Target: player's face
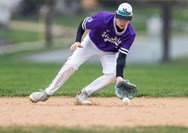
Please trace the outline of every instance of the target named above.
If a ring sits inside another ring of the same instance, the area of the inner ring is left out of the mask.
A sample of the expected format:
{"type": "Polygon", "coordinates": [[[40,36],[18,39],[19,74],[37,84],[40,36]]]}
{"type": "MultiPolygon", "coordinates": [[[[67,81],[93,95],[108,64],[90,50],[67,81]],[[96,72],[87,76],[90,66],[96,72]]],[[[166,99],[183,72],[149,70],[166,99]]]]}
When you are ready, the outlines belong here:
{"type": "Polygon", "coordinates": [[[116,25],[121,29],[123,29],[128,25],[129,21],[129,20],[120,19],[116,19],[116,25]]]}

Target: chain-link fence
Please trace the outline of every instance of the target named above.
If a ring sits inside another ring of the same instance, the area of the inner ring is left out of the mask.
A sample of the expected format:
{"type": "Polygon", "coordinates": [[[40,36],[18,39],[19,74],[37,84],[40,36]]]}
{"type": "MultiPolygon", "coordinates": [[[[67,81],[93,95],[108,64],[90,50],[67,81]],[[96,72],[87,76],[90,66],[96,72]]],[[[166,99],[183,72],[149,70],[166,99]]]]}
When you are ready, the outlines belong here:
{"type": "MultiPolygon", "coordinates": [[[[52,62],[56,62],[64,60],[71,54],[69,51],[69,46],[74,42],[77,28],[81,20],[100,11],[108,11],[115,12],[119,4],[126,1],[120,0],[113,1],[111,0],[0,0],[0,56],[4,54],[22,51],[33,51],[37,50],[38,51],[25,57],[25,61],[52,62]],[[46,49],[41,51],[38,49],[46,49]]],[[[170,1],[150,0],[138,1],[140,0],[127,0],[133,7],[134,15],[132,23],[137,33],[137,36],[127,59],[129,63],[159,63],[163,61],[166,61],[187,55],[188,51],[187,39],[188,31],[188,23],[187,25],[188,17],[188,2],[183,0],[179,1],[175,0],[170,1]]],[[[92,63],[95,59],[91,59],[92,63]]]]}

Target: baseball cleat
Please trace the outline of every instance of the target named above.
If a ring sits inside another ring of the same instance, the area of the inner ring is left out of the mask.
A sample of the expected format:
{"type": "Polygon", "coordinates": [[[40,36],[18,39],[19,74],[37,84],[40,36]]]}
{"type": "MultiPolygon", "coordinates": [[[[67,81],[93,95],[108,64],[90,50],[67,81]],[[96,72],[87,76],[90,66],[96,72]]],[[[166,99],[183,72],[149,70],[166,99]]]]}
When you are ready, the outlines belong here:
{"type": "Polygon", "coordinates": [[[76,98],[77,104],[84,105],[92,105],[92,103],[88,98],[88,94],[85,92],[83,92],[81,91],[77,93],[76,98]]]}
{"type": "Polygon", "coordinates": [[[45,90],[41,90],[40,92],[35,92],[31,94],[30,93],[29,99],[30,101],[36,103],[40,101],[44,101],[49,100],[47,99],[51,96],[50,95],[49,96],[45,90]]]}

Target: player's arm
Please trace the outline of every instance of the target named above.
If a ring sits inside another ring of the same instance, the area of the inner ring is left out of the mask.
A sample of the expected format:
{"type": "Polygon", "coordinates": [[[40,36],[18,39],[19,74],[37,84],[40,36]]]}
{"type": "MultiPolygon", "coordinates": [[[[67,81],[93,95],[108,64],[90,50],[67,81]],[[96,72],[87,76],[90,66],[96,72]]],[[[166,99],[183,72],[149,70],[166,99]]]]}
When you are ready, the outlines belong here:
{"type": "Polygon", "coordinates": [[[85,31],[82,27],[82,25],[83,21],[81,21],[77,29],[76,40],[75,38],[75,43],[71,45],[70,50],[70,51],[74,51],[78,48],[82,48],[83,46],[81,44],[81,40],[83,35],[85,31]]]}
{"type": "Polygon", "coordinates": [[[116,84],[119,83],[119,82],[124,80],[123,76],[124,74],[124,69],[126,65],[126,59],[127,55],[123,53],[119,52],[118,58],[117,58],[116,73],[116,84]]]}
{"type": "Polygon", "coordinates": [[[81,42],[82,37],[85,31],[82,26],[83,20],[82,20],[79,25],[77,29],[76,39],[75,42],[81,42]]]}

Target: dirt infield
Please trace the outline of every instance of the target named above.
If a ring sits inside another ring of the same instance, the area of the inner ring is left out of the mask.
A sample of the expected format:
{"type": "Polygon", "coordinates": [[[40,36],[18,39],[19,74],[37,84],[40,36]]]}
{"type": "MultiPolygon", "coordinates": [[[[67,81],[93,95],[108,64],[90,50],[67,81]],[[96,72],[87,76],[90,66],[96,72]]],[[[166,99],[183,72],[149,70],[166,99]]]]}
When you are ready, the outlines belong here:
{"type": "Polygon", "coordinates": [[[126,126],[130,127],[139,126],[153,126],[158,125],[167,126],[165,125],[174,126],[181,126],[188,127],[188,98],[144,98],[146,97],[132,99],[130,104],[128,106],[124,106],[122,102],[116,97],[108,98],[93,97],[89,98],[96,104],[91,106],[87,106],[75,105],[75,97],[51,97],[47,102],[31,103],[27,97],[0,97],[0,110],[1,114],[0,121],[0,126],[39,126],[43,125],[46,126],[50,126],[57,125],[55,126],[78,127],[88,127],[100,125],[101,126],[119,127],[126,126]]]}

